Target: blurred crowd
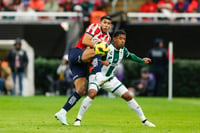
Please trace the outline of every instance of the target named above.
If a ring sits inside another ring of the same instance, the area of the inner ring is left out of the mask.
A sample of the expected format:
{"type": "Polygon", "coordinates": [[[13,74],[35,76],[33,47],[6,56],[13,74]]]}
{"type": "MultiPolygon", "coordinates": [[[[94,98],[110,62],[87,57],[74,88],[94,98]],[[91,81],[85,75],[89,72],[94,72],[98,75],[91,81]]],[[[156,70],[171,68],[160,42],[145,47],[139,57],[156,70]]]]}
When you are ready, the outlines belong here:
{"type": "MultiPolygon", "coordinates": [[[[169,18],[171,13],[199,13],[200,11],[200,0],[146,0],[146,2],[142,4],[139,11],[141,12],[152,13],[156,13],[156,12],[165,14],[166,16],[169,15],[169,18]]],[[[199,18],[196,18],[194,17],[189,19],[194,22],[195,22],[199,20],[199,18]]],[[[160,20],[169,20],[173,21],[173,19],[165,18],[160,18],[160,20]]],[[[174,20],[184,20],[184,18],[177,18],[174,20]]],[[[145,18],[142,20],[150,20],[146,18],[145,18]]]]}
{"type": "Polygon", "coordinates": [[[98,8],[104,6],[104,7],[107,6],[110,1],[108,0],[0,0],[0,11],[27,11],[46,12],[58,12],[77,11],[81,11],[85,14],[83,15],[90,15],[91,12],[95,10],[98,10],[98,8]]]}
{"type": "MultiPolygon", "coordinates": [[[[73,11],[77,10],[82,11],[85,15],[89,15],[92,11],[98,10],[99,6],[100,7],[112,6],[109,4],[113,1],[111,0],[0,0],[0,11],[34,11],[55,12],[62,12],[73,11]]],[[[188,13],[195,12],[200,12],[199,5],[200,0],[146,0],[141,6],[139,10],[139,12],[150,12],[154,13],[155,12],[166,12],[164,13],[171,12],[175,12],[179,13],[188,12],[188,13]]]]}
{"type": "Polygon", "coordinates": [[[145,0],[147,1],[143,4],[142,5],[140,9],[140,12],[151,12],[153,13],[158,12],[169,13],[173,12],[178,13],[189,13],[200,12],[199,8],[199,4],[200,0],[145,0]]]}
{"type": "MultiPolygon", "coordinates": [[[[84,16],[89,18],[91,23],[95,22],[97,17],[95,16],[102,16],[110,13],[109,10],[111,9],[113,0],[0,0],[0,11],[8,11],[29,12],[82,12],[84,16]]],[[[200,0],[144,0],[144,2],[140,4],[140,7],[138,7],[138,12],[149,13],[157,13],[155,12],[163,13],[170,16],[171,13],[196,13],[200,12],[200,0]]],[[[190,18],[190,20],[195,22],[199,20],[199,18],[190,18]]],[[[162,18],[159,20],[171,20],[168,18],[162,18]]],[[[185,18],[176,18],[176,20],[182,20],[185,18]]],[[[143,18],[144,22],[146,20],[150,20],[152,19],[143,18]]],[[[11,17],[4,17],[4,19],[9,19],[13,17],[11,17]]],[[[134,8],[136,5],[131,6],[134,8]]],[[[116,7],[116,12],[118,11],[116,7]]]]}

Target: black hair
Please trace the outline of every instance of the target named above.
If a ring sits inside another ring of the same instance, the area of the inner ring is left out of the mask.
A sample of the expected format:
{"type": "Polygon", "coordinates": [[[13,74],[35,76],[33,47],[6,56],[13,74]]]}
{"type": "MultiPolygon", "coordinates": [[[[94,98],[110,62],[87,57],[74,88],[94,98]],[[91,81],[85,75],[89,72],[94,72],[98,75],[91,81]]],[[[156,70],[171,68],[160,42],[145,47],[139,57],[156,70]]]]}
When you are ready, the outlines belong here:
{"type": "Polygon", "coordinates": [[[163,39],[162,38],[155,38],[154,42],[156,43],[154,44],[160,44],[158,43],[163,42],[163,39]]]}
{"type": "Polygon", "coordinates": [[[154,42],[156,47],[159,47],[159,44],[164,42],[165,41],[161,38],[155,38],[154,42]]]}
{"type": "Polygon", "coordinates": [[[101,19],[101,21],[105,19],[107,19],[111,21],[112,21],[112,20],[110,16],[102,16],[101,19]]]}
{"type": "Polygon", "coordinates": [[[121,34],[126,35],[126,32],[123,30],[118,30],[114,33],[113,37],[116,37],[120,35],[121,34]]]}
{"type": "Polygon", "coordinates": [[[148,67],[145,67],[141,68],[141,73],[149,73],[149,68],[148,67]]]}

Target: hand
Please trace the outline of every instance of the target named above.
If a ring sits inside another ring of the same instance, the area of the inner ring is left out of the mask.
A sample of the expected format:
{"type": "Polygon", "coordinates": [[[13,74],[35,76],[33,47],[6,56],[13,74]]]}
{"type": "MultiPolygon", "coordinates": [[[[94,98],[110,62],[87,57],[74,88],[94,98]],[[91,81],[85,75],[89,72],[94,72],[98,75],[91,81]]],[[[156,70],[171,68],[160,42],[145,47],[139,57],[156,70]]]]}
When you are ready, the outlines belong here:
{"type": "Polygon", "coordinates": [[[138,89],[140,89],[144,88],[143,84],[138,84],[137,88],[138,86],[138,89]]]}
{"type": "Polygon", "coordinates": [[[106,66],[108,66],[110,63],[107,61],[102,61],[102,64],[106,66]]]}
{"type": "Polygon", "coordinates": [[[143,63],[147,64],[151,62],[151,59],[149,58],[144,58],[142,59],[146,62],[143,63]]]}

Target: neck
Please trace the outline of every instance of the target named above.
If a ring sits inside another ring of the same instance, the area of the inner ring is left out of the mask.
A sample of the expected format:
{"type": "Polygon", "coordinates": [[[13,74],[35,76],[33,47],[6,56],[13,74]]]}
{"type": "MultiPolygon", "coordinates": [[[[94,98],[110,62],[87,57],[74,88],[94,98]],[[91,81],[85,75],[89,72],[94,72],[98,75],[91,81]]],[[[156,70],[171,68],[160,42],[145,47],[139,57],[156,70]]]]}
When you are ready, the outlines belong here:
{"type": "Polygon", "coordinates": [[[118,47],[114,45],[115,49],[120,50],[120,47],[118,47]]]}

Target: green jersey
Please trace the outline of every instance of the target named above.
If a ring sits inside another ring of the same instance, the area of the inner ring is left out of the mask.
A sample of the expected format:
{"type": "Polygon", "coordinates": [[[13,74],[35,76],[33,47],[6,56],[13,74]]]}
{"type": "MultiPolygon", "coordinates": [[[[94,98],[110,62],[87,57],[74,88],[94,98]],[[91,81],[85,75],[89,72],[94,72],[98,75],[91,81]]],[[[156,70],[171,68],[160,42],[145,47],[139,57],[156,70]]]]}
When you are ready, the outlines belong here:
{"type": "Polygon", "coordinates": [[[129,59],[133,61],[135,61],[141,63],[143,63],[146,62],[142,59],[138,57],[134,54],[129,52],[126,47],[123,47],[119,49],[119,50],[115,48],[113,43],[110,43],[108,47],[110,48],[110,50],[105,57],[105,60],[109,62],[109,65],[107,66],[103,65],[101,71],[104,76],[114,76],[114,72],[116,68],[116,66],[120,64],[123,59],[129,59]]]}

